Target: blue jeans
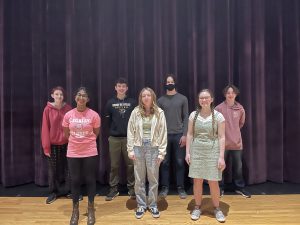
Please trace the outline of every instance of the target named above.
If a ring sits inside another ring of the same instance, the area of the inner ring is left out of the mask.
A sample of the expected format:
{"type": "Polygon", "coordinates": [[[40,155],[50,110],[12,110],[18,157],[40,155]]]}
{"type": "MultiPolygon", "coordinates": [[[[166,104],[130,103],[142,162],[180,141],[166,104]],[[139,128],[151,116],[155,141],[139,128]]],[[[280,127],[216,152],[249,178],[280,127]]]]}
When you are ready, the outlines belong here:
{"type": "MultiPolygon", "coordinates": [[[[243,188],[245,187],[245,183],[243,178],[242,161],[242,155],[243,151],[241,150],[225,150],[225,152],[224,156],[225,162],[228,162],[229,158],[230,156],[231,158],[232,162],[232,166],[233,184],[235,189],[238,188],[243,188]]],[[[225,187],[224,186],[224,175],[222,181],[221,186],[225,187]]]]}
{"type": "Polygon", "coordinates": [[[158,147],[151,147],[150,141],[148,142],[143,142],[143,146],[135,146],[134,149],[135,158],[134,163],[135,186],[135,190],[137,205],[139,207],[147,208],[147,201],[149,208],[153,208],[157,207],[158,185],[159,171],[159,167],[157,163],[158,157],[158,147]],[[148,202],[146,196],[146,184],[145,186],[146,178],[146,173],[149,184],[148,202]]]}
{"type": "Polygon", "coordinates": [[[168,134],[168,141],[165,158],[162,163],[161,166],[160,172],[161,180],[161,185],[164,186],[169,187],[169,181],[170,171],[171,158],[173,163],[175,163],[176,177],[176,181],[177,187],[181,187],[184,188],[185,168],[185,155],[186,153],[185,148],[181,148],[179,144],[180,138],[181,138],[183,134],[168,134]]]}

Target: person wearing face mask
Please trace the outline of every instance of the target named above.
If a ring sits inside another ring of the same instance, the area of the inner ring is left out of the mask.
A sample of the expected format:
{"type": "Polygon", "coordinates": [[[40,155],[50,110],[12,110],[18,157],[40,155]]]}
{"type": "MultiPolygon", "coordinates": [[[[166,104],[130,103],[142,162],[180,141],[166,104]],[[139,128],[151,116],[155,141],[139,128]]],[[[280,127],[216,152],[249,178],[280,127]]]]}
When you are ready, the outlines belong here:
{"type": "Polygon", "coordinates": [[[176,87],[175,76],[172,74],[167,74],[164,82],[164,86],[166,90],[166,94],[162,96],[158,99],[158,106],[164,110],[166,118],[167,124],[168,141],[166,157],[162,163],[160,170],[161,184],[161,190],[159,196],[164,198],[168,195],[169,189],[169,169],[172,161],[175,163],[176,177],[176,183],[179,196],[181,199],[185,199],[187,195],[184,188],[185,168],[185,149],[186,139],[188,120],[189,115],[188,112],[188,102],[187,98],[183,95],[177,92],[176,87]]]}

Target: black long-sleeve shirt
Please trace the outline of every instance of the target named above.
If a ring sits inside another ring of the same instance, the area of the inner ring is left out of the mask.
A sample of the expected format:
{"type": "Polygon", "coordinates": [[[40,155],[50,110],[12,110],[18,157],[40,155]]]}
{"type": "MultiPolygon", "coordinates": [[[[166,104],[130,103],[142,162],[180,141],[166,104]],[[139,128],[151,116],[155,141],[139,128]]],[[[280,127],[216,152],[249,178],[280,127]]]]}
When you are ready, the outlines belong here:
{"type": "Polygon", "coordinates": [[[110,124],[110,133],[109,131],[110,136],[119,137],[127,137],[127,129],[128,121],[132,111],[135,107],[136,105],[136,101],[132,98],[127,98],[127,97],[122,100],[116,97],[109,99],[106,105],[105,112],[105,117],[110,119],[110,124]]]}
{"type": "Polygon", "coordinates": [[[159,107],[161,107],[164,111],[166,118],[167,126],[167,130],[168,134],[175,134],[182,133],[186,136],[187,133],[188,121],[189,114],[188,109],[188,102],[187,98],[183,95],[179,93],[174,94],[176,95],[165,95],[160,97],[157,102],[159,107]]]}

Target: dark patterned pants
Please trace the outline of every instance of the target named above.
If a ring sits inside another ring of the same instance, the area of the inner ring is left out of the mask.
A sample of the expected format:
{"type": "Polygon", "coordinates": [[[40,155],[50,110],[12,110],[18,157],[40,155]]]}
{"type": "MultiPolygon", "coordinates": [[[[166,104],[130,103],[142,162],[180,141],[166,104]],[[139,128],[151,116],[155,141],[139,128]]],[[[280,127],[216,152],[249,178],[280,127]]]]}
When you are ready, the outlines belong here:
{"type": "Polygon", "coordinates": [[[67,144],[63,145],[51,145],[51,150],[50,157],[48,157],[48,175],[49,189],[50,193],[55,193],[60,196],[61,195],[66,195],[69,191],[70,193],[70,177],[68,167],[66,154],[67,150],[67,144]]]}

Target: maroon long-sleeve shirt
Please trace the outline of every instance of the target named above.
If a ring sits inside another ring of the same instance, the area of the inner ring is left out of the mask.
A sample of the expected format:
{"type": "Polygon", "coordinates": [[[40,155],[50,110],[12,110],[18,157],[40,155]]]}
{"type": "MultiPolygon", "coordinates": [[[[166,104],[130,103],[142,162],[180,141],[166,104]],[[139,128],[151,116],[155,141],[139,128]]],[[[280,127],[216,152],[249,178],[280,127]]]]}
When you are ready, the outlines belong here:
{"type": "Polygon", "coordinates": [[[243,148],[241,133],[240,129],[242,128],[245,122],[245,111],[243,107],[240,103],[236,102],[235,102],[233,106],[230,106],[224,101],[215,108],[218,111],[223,114],[223,115],[225,119],[225,150],[242,150],[243,148]]]}

